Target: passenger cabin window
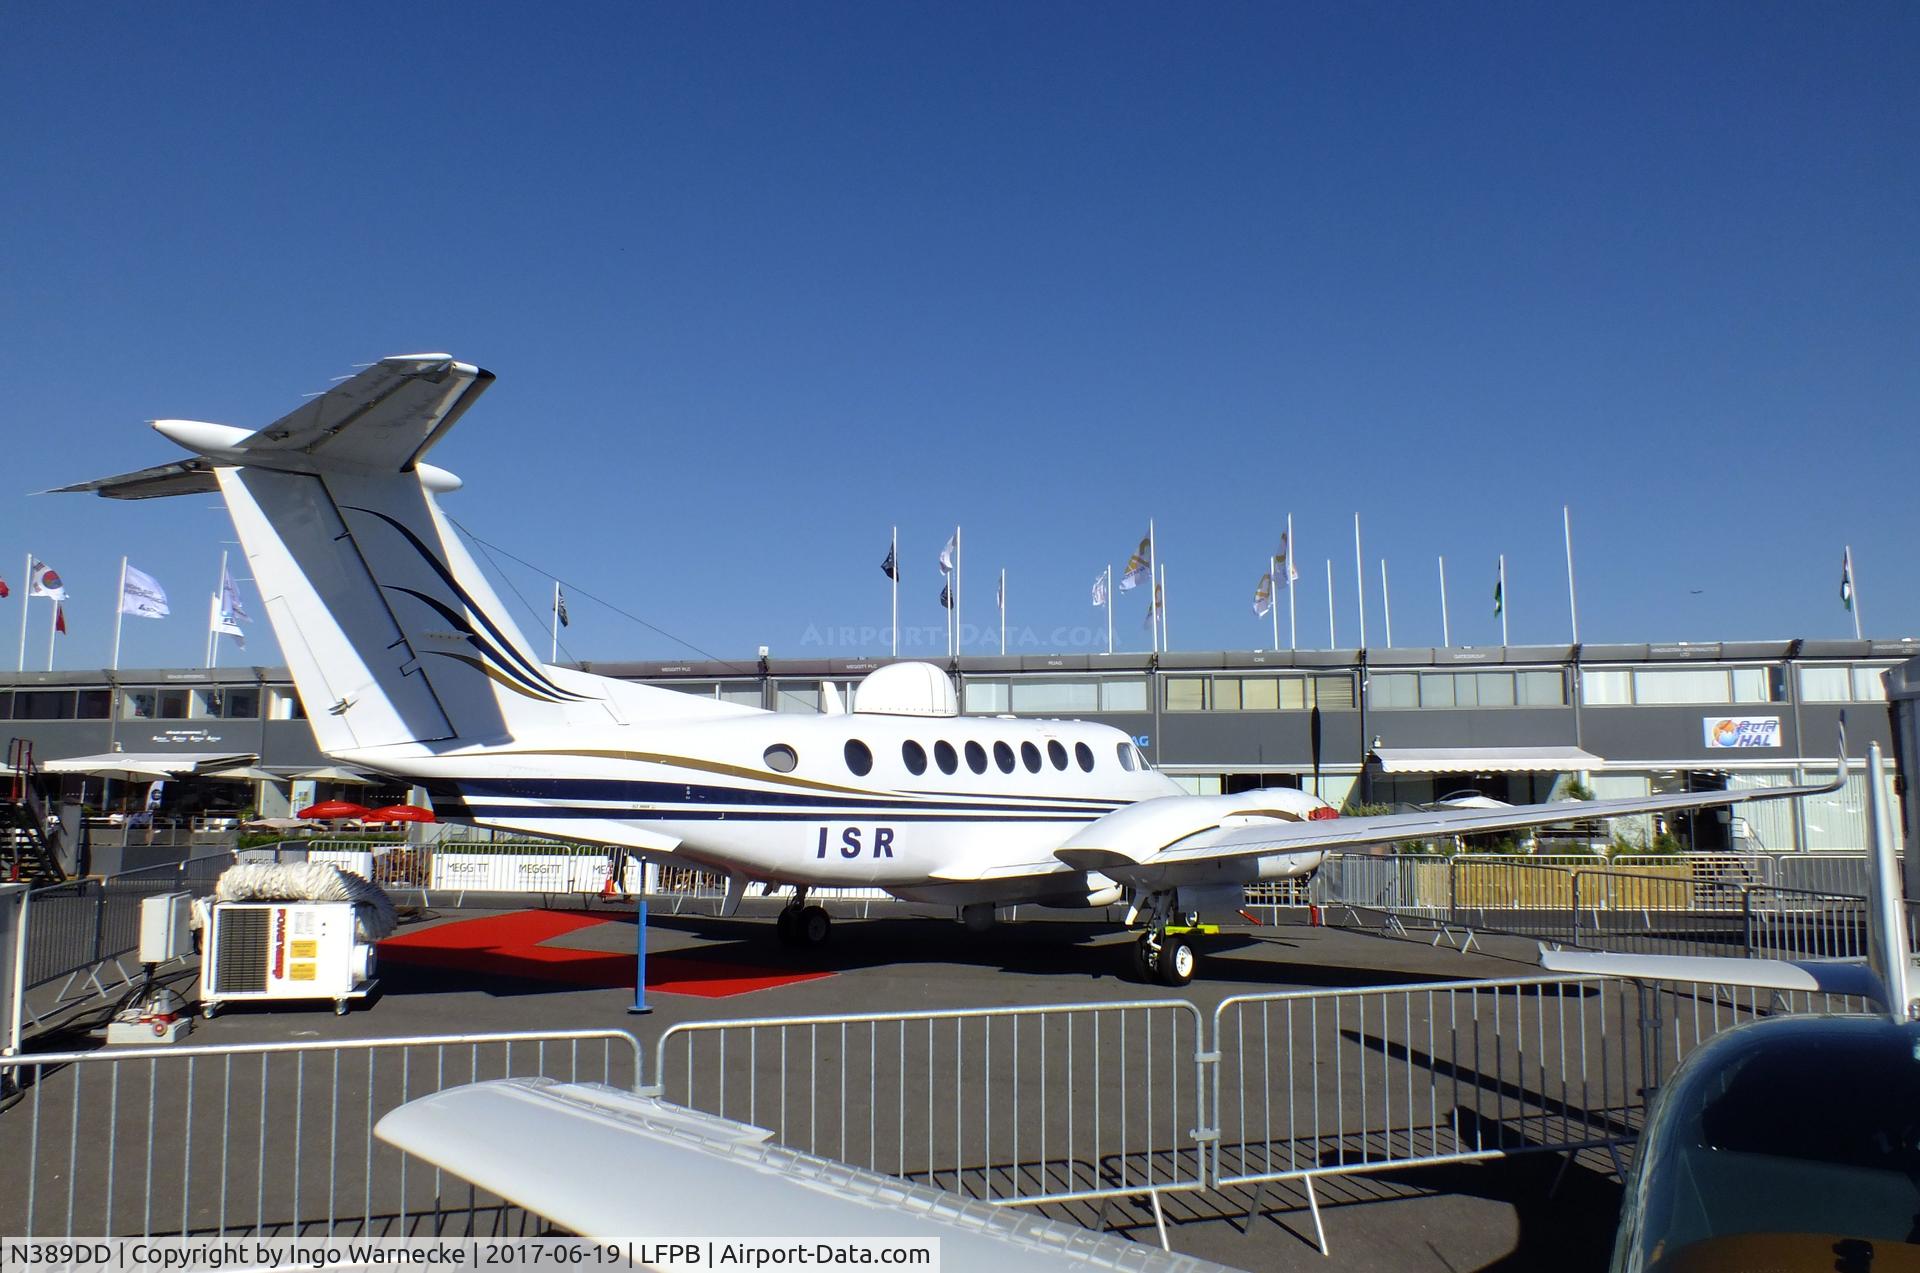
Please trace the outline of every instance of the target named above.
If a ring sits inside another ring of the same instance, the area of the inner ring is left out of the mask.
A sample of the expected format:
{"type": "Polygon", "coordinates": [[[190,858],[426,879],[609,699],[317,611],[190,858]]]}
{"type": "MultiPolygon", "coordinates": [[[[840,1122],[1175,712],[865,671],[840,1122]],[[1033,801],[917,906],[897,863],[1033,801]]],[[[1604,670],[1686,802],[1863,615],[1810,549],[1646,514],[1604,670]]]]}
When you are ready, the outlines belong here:
{"type": "Polygon", "coordinates": [[[1050,740],[1047,745],[1048,756],[1054,768],[1063,771],[1068,767],[1068,758],[1066,749],[1063,744],[1056,740],[1050,740]]]}
{"type": "Polygon", "coordinates": [[[950,775],[956,772],[958,765],[958,758],[954,748],[948,741],[942,740],[935,742],[934,755],[935,761],[942,772],[950,775]]]}
{"type": "Polygon", "coordinates": [[[862,740],[851,739],[845,744],[844,753],[847,766],[852,773],[858,776],[864,776],[870,773],[874,761],[870,748],[862,740]]]}
{"type": "Polygon", "coordinates": [[[974,774],[985,774],[987,767],[987,760],[985,751],[979,742],[969,741],[964,746],[964,752],[968,766],[974,774]]]}
{"type": "Polygon", "coordinates": [[[1014,772],[1016,763],[1014,753],[1010,745],[1004,741],[994,742],[993,749],[995,763],[1002,773],[1009,774],[1014,772]]]}
{"type": "Polygon", "coordinates": [[[1031,742],[1022,742],[1021,747],[1021,757],[1024,765],[1029,772],[1036,774],[1040,772],[1042,768],[1041,754],[1036,745],[1031,742]]]}
{"type": "Polygon", "coordinates": [[[923,747],[917,741],[909,740],[902,744],[902,756],[907,769],[914,775],[924,774],[927,768],[927,756],[923,747]]]}
{"type": "Polygon", "coordinates": [[[1095,767],[1095,759],[1091,749],[1085,742],[1077,742],[1074,747],[1075,758],[1082,771],[1092,773],[1095,767]]]}
{"type": "Polygon", "coordinates": [[[1116,744],[1117,757],[1123,770],[1130,772],[1135,771],[1131,744],[1125,741],[1116,744]]]}
{"type": "Polygon", "coordinates": [[[797,764],[797,754],[793,748],[784,744],[775,744],[768,747],[763,754],[764,759],[769,768],[784,773],[792,772],[797,764]]]}

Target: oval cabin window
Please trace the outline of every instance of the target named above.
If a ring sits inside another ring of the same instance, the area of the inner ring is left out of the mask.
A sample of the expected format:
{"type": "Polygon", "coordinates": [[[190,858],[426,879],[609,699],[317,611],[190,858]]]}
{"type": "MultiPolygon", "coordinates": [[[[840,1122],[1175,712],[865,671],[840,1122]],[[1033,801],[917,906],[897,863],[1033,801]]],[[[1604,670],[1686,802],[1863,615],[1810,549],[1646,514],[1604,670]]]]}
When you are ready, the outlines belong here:
{"type": "Polygon", "coordinates": [[[1077,742],[1074,747],[1075,758],[1080,768],[1087,773],[1093,773],[1095,766],[1095,757],[1090,747],[1085,742],[1077,742]]]}
{"type": "Polygon", "coordinates": [[[1049,759],[1055,769],[1063,771],[1068,767],[1068,758],[1066,749],[1063,744],[1056,740],[1050,740],[1047,745],[1049,759]]]}
{"type": "Polygon", "coordinates": [[[768,767],[778,772],[791,773],[797,765],[797,754],[793,748],[785,744],[775,744],[768,747],[762,756],[768,767]]]}
{"type": "Polygon", "coordinates": [[[927,756],[923,747],[917,741],[907,740],[902,746],[903,761],[910,772],[915,775],[923,774],[927,767],[927,756]]]}
{"type": "Polygon", "coordinates": [[[935,761],[943,773],[951,775],[955,773],[958,767],[958,758],[954,748],[948,741],[940,740],[934,744],[934,755],[935,761]]]}
{"type": "Polygon", "coordinates": [[[993,753],[996,766],[1005,774],[1012,774],[1017,766],[1013,750],[1009,744],[1003,741],[993,743],[993,753]]]}
{"type": "Polygon", "coordinates": [[[964,745],[964,752],[969,769],[976,774],[985,774],[987,767],[987,760],[984,748],[978,742],[970,741],[964,745]]]}
{"type": "Polygon", "coordinates": [[[1039,773],[1042,768],[1042,763],[1040,751],[1032,742],[1022,742],[1021,747],[1021,755],[1022,761],[1028,771],[1035,774],[1039,773]]]}
{"type": "Polygon", "coordinates": [[[873,757],[870,749],[863,741],[856,739],[849,739],[845,745],[844,754],[848,769],[857,776],[864,776],[871,772],[873,762],[873,757]]]}

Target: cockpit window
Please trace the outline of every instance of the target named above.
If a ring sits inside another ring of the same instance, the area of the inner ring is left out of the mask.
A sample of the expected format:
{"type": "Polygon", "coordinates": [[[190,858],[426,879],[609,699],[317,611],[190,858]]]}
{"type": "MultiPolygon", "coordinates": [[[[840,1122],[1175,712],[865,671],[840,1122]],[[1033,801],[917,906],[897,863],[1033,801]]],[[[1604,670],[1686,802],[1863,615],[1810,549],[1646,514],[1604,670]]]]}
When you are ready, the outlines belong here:
{"type": "Polygon", "coordinates": [[[1119,762],[1123,770],[1130,772],[1134,771],[1136,767],[1134,761],[1132,743],[1123,741],[1116,744],[1116,750],[1119,762]]]}

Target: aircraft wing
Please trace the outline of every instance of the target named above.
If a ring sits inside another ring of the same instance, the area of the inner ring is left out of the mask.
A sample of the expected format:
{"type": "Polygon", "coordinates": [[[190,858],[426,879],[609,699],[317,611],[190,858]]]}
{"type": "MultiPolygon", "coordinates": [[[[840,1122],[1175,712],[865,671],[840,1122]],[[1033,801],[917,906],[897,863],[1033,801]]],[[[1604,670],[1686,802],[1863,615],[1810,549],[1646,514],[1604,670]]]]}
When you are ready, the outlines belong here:
{"type": "Polygon", "coordinates": [[[1831,782],[1798,786],[1673,794],[1608,800],[1552,802],[1490,809],[1455,809],[1298,821],[1276,818],[1200,829],[1168,841],[1153,833],[1155,822],[1130,813],[1150,806],[1199,797],[1169,797],[1114,811],[1091,824],[1054,852],[1057,858],[1080,869],[1098,871],[1131,884],[1159,886],[1204,878],[1203,873],[1183,868],[1210,868],[1225,861],[1281,854],[1363,850],[1400,841],[1516,830],[1569,821],[1730,806],[1751,800],[1793,798],[1837,791],[1844,778],[1844,754],[1839,772],[1831,782]]]}
{"type": "Polygon", "coordinates": [[[296,452],[325,457],[331,467],[343,462],[377,472],[403,471],[411,467],[495,380],[493,374],[440,353],[389,357],[368,367],[239,443],[238,450],[266,460],[275,452],[296,452]]]}
{"type": "Polygon", "coordinates": [[[187,494],[217,492],[219,486],[211,463],[202,457],[156,466],[112,477],[55,488],[44,493],[99,493],[122,499],[145,499],[187,494]]]}
{"type": "Polygon", "coordinates": [[[1142,1273],[1209,1273],[1224,1267],[773,1145],[770,1131],[604,1085],[537,1079],[501,1079],[445,1090],[402,1105],[381,1119],[374,1132],[380,1139],[495,1193],[574,1233],[591,1238],[820,1238],[937,1239],[942,1266],[954,1269],[990,1268],[1015,1273],[1077,1267],[1138,1270],[1142,1273]]]}

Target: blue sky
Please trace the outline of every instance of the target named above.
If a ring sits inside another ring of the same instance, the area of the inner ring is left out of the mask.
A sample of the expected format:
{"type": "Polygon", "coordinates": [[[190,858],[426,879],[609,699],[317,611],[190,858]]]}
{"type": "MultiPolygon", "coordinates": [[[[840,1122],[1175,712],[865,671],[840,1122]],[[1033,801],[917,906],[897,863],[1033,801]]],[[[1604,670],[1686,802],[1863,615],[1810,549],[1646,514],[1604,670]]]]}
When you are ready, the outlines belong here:
{"type": "MultiPolygon", "coordinates": [[[[993,575],[1007,568],[1016,649],[1105,647],[1089,585],[1157,519],[1176,649],[1259,648],[1271,640],[1250,595],[1289,511],[1297,528],[1300,644],[1326,645],[1326,559],[1333,560],[1339,644],[1357,640],[1352,515],[1363,517],[1369,641],[1384,642],[1378,561],[1389,563],[1396,644],[1440,641],[1436,556],[1446,556],[1454,642],[1494,644],[1493,563],[1505,552],[1514,643],[1568,639],[1560,506],[1571,504],[1582,635],[1588,642],[1852,635],[1837,595],[1842,544],[1851,543],[1869,635],[1920,633],[1911,459],[1920,405],[1920,11],[1910,5],[1096,4],[9,6],[0,20],[0,437],[9,458],[0,547],[0,655],[16,640],[25,553],[52,561],[73,591],[59,666],[103,665],[121,553],[169,587],[175,618],[128,624],[124,665],[195,665],[227,523],[210,498],[126,504],[24,493],[175,457],[141,422],[166,415],[263,426],[359,362],[443,348],[501,378],[432,457],[469,481],[447,508],[477,534],[575,585],[565,649],[580,658],[854,654],[880,650],[888,526],[902,527],[902,624],[941,633],[936,554],[955,523],[966,527],[965,619],[996,647],[993,575]],[[605,596],[678,640],[637,625],[586,596],[605,596]]],[[[1117,609],[1119,644],[1145,647],[1139,591],[1117,609]]],[[[543,576],[508,563],[511,586],[544,608],[543,576]]],[[[46,660],[45,602],[28,641],[29,666],[46,660]]],[[[278,660],[261,626],[237,662],[278,660]]]]}

